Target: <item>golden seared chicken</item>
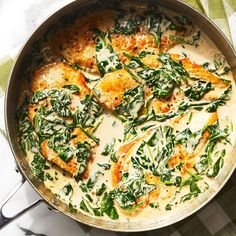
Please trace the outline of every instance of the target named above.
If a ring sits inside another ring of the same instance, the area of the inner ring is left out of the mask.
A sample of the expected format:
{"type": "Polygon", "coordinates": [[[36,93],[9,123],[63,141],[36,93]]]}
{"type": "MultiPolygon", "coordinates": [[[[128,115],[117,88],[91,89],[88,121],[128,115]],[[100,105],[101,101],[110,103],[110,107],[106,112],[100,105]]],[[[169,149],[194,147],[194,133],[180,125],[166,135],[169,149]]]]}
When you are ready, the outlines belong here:
{"type": "MultiPolygon", "coordinates": [[[[56,63],[49,64],[36,71],[31,83],[31,91],[33,95],[31,104],[28,105],[29,117],[31,121],[37,129],[38,133],[42,135],[40,147],[42,155],[51,162],[56,164],[62,169],[76,176],[79,173],[83,172],[87,164],[90,152],[83,158],[87,159],[80,163],[78,160],[80,153],[76,150],[78,145],[84,145],[83,148],[88,149],[96,144],[96,139],[92,139],[93,126],[84,124],[82,123],[86,120],[78,121],[78,125],[72,126],[78,114],[78,119],[87,119],[87,116],[82,113],[87,111],[87,107],[84,111],[84,102],[87,98],[92,97],[91,91],[87,86],[83,74],[77,70],[73,69],[69,65],[62,62],[54,62],[56,63]],[[67,137],[60,137],[60,135],[65,135],[69,131],[72,133],[67,137]],[[62,144],[60,139],[61,139],[68,139],[62,144]],[[84,165],[81,167],[81,163],[84,165]]],[[[92,115],[88,113],[87,115],[92,115]]]]}

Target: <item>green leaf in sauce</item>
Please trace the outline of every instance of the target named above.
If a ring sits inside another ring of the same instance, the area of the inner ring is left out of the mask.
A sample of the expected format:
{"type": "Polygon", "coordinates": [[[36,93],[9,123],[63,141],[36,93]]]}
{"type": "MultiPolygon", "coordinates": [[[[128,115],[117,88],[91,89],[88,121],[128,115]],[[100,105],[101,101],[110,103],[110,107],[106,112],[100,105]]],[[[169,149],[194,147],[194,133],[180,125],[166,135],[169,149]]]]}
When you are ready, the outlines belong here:
{"type": "Polygon", "coordinates": [[[151,184],[147,184],[145,177],[140,173],[136,173],[136,176],[130,177],[126,180],[121,182],[121,184],[115,189],[111,191],[112,196],[117,202],[121,208],[126,209],[131,209],[137,205],[137,199],[141,197],[142,196],[147,194],[156,188],[156,186],[151,184]]]}
{"type": "Polygon", "coordinates": [[[219,98],[209,103],[209,105],[206,110],[209,112],[213,112],[217,110],[219,106],[225,105],[226,101],[230,99],[230,94],[232,90],[232,85],[230,85],[223,93],[219,98]]]}
{"type": "Polygon", "coordinates": [[[44,176],[44,180],[45,182],[48,178],[48,180],[53,181],[55,179],[48,173],[47,172],[44,176]]]}
{"type": "Polygon", "coordinates": [[[191,86],[187,87],[188,88],[184,91],[186,96],[193,100],[199,101],[204,95],[212,89],[212,87],[211,82],[207,82],[202,80],[199,80],[191,86]]]}
{"type": "Polygon", "coordinates": [[[83,199],[80,203],[80,209],[86,212],[89,212],[89,210],[84,201],[83,199]]]}
{"type": "Polygon", "coordinates": [[[165,208],[166,211],[172,210],[173,205],[169,203],[168,203],[165,208]]]}
{"type": "Polygon", "coordinates": [[[95,126],[97,122],[97,118],[103,113],[103,109],[101,107],[98,103],[94,96],[90,94],[87,94],[83,100],[81,102],[82,106],[83,104],[83,109],[79,109],[75,112],[73,116],[74,123],[75,127],[76,125],[80,125],[82,128],[95,127],[95,126]]]}
{"type": "Polygon", "coordinates": [[[101,204],[101,207],[100,208],[102,212],[103,212],[111,218],[111,219],[116,220],[120,217],[119,216],[117,211],[115,207],[114,208],[114,204],[111,194],[106,192],[103,197],[101,204]]]}
{"type": "Polygon", "coordinates": [[[104,170],[109,170],[111,168],[111,164],[107,163],[97,163],[99,166],[104,168],[104,170]]]}
{"type": "Polygon", "coordinates": [[[186,44],[193,45],[197,47],[199,46],[199,42],[201,35],[201,31],[199,31],[195,33],[192,37],[192,39],[187,39],[183,36],[179,35],[170,35],[169,38],[170,40],[176,42],[174,43],[182,44],[186,44]]]}
{"type": "Polygon", "coordinates": [[[182,188],[184,186],[188,185],[189,187],[190,192],[182,196],[180,201],[183,202],[184,202],[193,198],[193,197],[197,197],[201,192],[200,188],[198,187],[197,182],[198,181],[202,179],[201,177],[195,174],[192,174],[192,176],[182,182],[181,187],[182,188]]]}
{"type": "Polygon", "coordinates": [[[99,71],[102,77],[107,73],[112,72],[114,71],[122,68],[122,64],[119,59],[117,55],[110,44],[107,44],[106,36],[100,32],[96,37],[97,42],[96,43],[96,60],[99,71]]]}
{"type": "Polygon", "coordinates": [[[101,196],[106,190],[106,186],[103,182],[101,186],[99,186],[101,187],[96,190],[96,194],[97,196],[101,196]]]}
{"type": "Polygon", "coordinates": [[[182,144],[185,148],[188,153],[193,153],[200,140],[202,136],[202,132],[201,130],[194,132],[190,132],[192,131],[188,128],[186,128],[186,129],[178,133],[175,138],[175,142],[178,144],[182,144]]]}
{"type": "Polygon", "coordinates": [[[46,165],[46,161],[45,158],[38,154],[35,154],[32,162],[31,163],[32,168],[34,175],[38,178],[43,181],[44,179],[44,170],[46,165]]]}
{"type": "Polygon", "coordinates": [[[225,89],[221,96],[217,99],[212,101],[193,101],[195,102],[189,101],[183,101],[179,104],[178,109],[180,111],[185,111],[191,108],[194,109],[198,110],[202,110],[204,109],[208,112],[214,112],[219,108],[217,107],[222,106],[226,104],[226,100],[227,102],[230,98],[230,94],[232,89],[232,85],[231,85],[226,89],[225,89]]]}
{"type": "Polygon", "coordinates": [[[157,9],[156,8],[145,12],[147,23],[147,27],[149,32],[154,38],[155,42],[158,46],[159,48],[161,45],[161,38],[163,33],[161,29],[161,24],[163,19],[163,15],[159,13],[157,9]]]}
{"type": "Polygon", "coordinates": [[[116,113],[125,117],[130,117],[134,118],[138,117],[138,114],[144,104],[144,91],[142,87],[143,86],[137,86],[129,90],[124,93],[124,98],[122,103],[116,107],[115,111],[116,113]]]}
{"type": "Polygon", "coordinates": [[[95,185],[97,181],[98,177],[98,176],[102,174],[102,172],[98,171],[96,173],[92,174],[90,178],[88,180],[86,185],[87,189],[91,190],[95,185]]]}
{"type": "Polygon", "coordinates": [[[110,158],[113,162],[117,162],[116,152],[113,151],[110,156],[110,158]]]}
{"type": "Polygon", "coordinates": [[[225,155],[226,152],[224,148],[220,154],[220,156],[214,164],[212,168],[208,170],[207,175],[209,177],[215,177],[219,174],[220,170],[223,166],[224,162],[224,159],[223,159],[225,155]]]}
{"type": "Polygon", "coordinates": [[[126,57],[130,58],[130,60],[128,66],[129,67],[132,69],[137,69],[135,68],[141,67],[147,69],[149,68],[144,64],[142,62],[139,57],[133,56],[126,52],[123,52],[123,53],[126,57]]]}
{"type": "Polygon", "coordinates": [[[48,94],[47,95],[47,91],[35,91],[32,97],[31,98],[31,103],[35,104],[36,103],[37,103],[42,100],[46,98],[47,98],[48,94]]]}
{"type": "Polygon", "coordinates": [[[200,161],[194,164],[194,167],[198,174],[204,174],[206,171],[208,167],[208,159],[206,154],[200,156],[200,161]]]}
{"type": "Polygon", "coordinates": [[[118,14],[115,18],[114,16],[114,21],[115,25],[113,31],[112,29],[112,33],[119,34],[125,34],[127,35],[134,34],[139,30],[139,26],[140,26],[144,19],[143,16],[139,15],[133,16],[127,14],[121,13],[122,14],[118,14]],[[128,15],[129,17],[128,19],[124,21],[124,18],[127,18],[128,15]]]}
{"type": "Polygon", "coordinates": [[[132,156],[131,160],[133,164],[134,168],[139,169],[149,170],[156,176],[160,176],[165,174],[169,171],[167,167],[168,162],[172,156],[174,148],[174,140],[173,129],[169,126],[159,126],[156,130],[151,136],[147,142],[142,142],[134,156],[132,156]]]}
{"type": "Polygon", "coordinates": [[[170,56],[169,54],[159,54],[159,59],[162,63],[163,66],[159,69],[158,70],[150,69],[145,69],[138,72],[138,76],[139,76],[146,81],[144,82],[152,89],[154,97],[161,99],[166,99],[170,98],[173,92],[176,85],[180,85],[182,81],[186,81],[186,80],[189,76],[187,72],[183,67],[181,63],[173,61],[170,56]]]}
{"type": "Polygon", "coordinates": [[[71,203],[69,203],[68,208],[69,206],[69,210],[72,214],[76,214],[77,212],[76,206],[75,206],[71,203]]]}
{"type": "Polygon", "coordinates": [[[68,85],[64,85],[63,88],[71,90],[72,93],[78,93],[80,90],[78,86],[77,85],[69,84],[68,85]]]}
{"type": "Polygon", "coordinates": [[[116,140],[114,137],[111,142],[106,144],[104,147],[102,153],[101,151],[101,155],[107,156],[108,155],[113,151],[113,148],[115,144],[116,140]]]}
{"type": "Polygon", "coordinates": [[[66,196],[71,195],[69,194],[73,193],[73,186],[72,188],[71,184],[68,184],[64,186],[63,189],[64,192],[66,196]]]}

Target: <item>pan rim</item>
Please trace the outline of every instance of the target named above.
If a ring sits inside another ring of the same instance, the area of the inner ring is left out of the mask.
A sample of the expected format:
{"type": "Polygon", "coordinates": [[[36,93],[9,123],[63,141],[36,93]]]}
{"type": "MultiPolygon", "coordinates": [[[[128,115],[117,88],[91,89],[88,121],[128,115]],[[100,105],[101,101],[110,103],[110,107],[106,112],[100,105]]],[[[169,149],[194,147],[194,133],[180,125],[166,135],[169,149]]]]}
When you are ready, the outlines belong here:
{"type": "MultiPolygon", "coordinates": [[[[8,113],[9,105],[8,98],[11,91],[10,86],[12,82],[13,74],[17,63],[19,63],[18,59],[19,59],[21,55],[29,41],[49,20],[60,12],[62,12],[65,8],[69,8],[74,5],[77,1],[76,0],[64,6],[46,18],[28,38],[20,49],[10,73],[5,94],[4,109],[4,117],[7,136],[9,140],[10,146],[12,152],[18,168],[20,172],[27,180],[36,192],[41,196],[45,203],[67,216],[81,223],[94,227],[101,229],[114,231],[119,232],[141,232],[146,231],[163,228],[169,226],[182,220],[192,215],[202,208],[212,200],[221,190],[232,175],[236,167],[236,162],[228,173],[226,178],[213,194],[211,193],[210,197],[196,208],[188,212],[184,215],[176,219],[170,220],[164,224],[160,224],[157,225],[153,224],[150,226],[147,225],[143,228],[135,227],[131,228],[119,229],[115,228],[111,228],[113,224],[107,224],[110,221],[102,220],[108,222],[104,228],[104,223],[102,226],[92,222],[84,222],[79,218],[68,212],[70,211],[65,212],[60,209],[54,204],[46,199],[42,192],[39,191],[34,184],[30,179],[20,164],[17,158],[17,154],[12,144],[12,140],[10,135],[9,118],[9,111],[8,113]]],[[[199,12],[194,8],[190,5],[186,3],[179,0],[174,0],[179,4],[186,6],[187,8],[191,10],[191,14],[195,14],[202,18],[212,26],[217,33],[225,42],[236,59],[236,53],[230,42],[214,22],[203,14],[199,12]]],[[[155,1],[158,5],[162,5],[159,1],[155,1]]],[[[96,3],[96,1],[90,1],[90,4],[96,3]]],[[[95,218],[91,216],[90,218],[95,218]]],[[[232,156],[232,152],[230,155],[232,156]]]]}

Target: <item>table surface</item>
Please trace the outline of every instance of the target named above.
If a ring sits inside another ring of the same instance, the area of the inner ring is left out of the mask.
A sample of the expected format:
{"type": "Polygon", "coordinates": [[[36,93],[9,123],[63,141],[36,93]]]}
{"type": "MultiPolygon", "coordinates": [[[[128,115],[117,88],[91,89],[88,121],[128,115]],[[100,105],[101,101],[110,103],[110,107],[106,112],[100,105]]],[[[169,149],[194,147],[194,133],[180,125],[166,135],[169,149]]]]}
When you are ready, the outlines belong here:
{"type": "MultiPolygon", "coordinates": [[[[72,1],[70,0],[26,0],[22,1],[12,0],[0,0],[0,25],[1,33],[0,58],[6,54],[10,54],[14,55],[19,47],[30,35],[41,22],[58,9],[72,1]]],[[[117,235],[117,233],[100,230],[80,224],[61,214],[49,210],[45,204],[42,204],[37,207],[8,225],[0,231],[0,236],[12,235],[16,236],[27,235],[46,235],[50,236],[79,235],[108,235],[110,236],[117,235]]],[[[210,234],[203,235],[212,235],[216,233],[226,225],[232,222],[232,217],[231,219],[218,201],[209,203],[207,207],[200,211],[195,216],[180,223],[184,232],[190,232],[188,228],[190,224],[187,224],[188,221],[192,221],[192,225],[197,229],[200,220],[210,234]]],[[[0,133],[0,147],[1,158],[4,158],[4,165],[0,165],[0,174],[1,182],[0,201],[4,198],[11,189],[21,180],[21,176],[15,171],[15,162],[7,142],[3,135],[0,133]]],[[[27,182],[16,195],[6,206],[4,210],[9,217],[25,206],[39,197],[27,182]]],[[[171,236],[186,235],[176,230],[176,226],[170,226],[164,230],[158,231],[158,230],[145,233],[141,233],[138,235],[173,235],[171,236]]],[[[0,128],[4,130],[4,97],[0,97],[0,128]]],[[[234,206],[236,205],[236,190],[230,196],[226,196],[227,200],[232,202],[232,210],[236,210],[234,206]]],[[[236,231],[236,227],[233,223],[233,229],[228,231],[228,235],[235,235],[236,231]]],[[[231,180],[236,187],[236,179],[235,174],[231,180]]],[[[127,233],[121,233],[118,235],[131,235],[127,233]]],[[[193,235],[199,235],[196,230],[193,235]]]]}

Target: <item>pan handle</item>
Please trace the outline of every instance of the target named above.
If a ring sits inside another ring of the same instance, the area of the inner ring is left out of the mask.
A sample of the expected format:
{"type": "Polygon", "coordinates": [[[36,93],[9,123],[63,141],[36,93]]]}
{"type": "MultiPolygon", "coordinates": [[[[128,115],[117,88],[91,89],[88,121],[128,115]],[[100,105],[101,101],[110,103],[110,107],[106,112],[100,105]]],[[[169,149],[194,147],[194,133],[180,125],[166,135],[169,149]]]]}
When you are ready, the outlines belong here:
{"type": "Polygon", "coordinates": [[[3,212],[3,208],[4,206],[13,196],[20,188],[23,184],[24,184],[25,180],[23,177],[22,180],[11,190],[7,196],[0,204],[0,229],[2,228],[12,221],[16,219],[28,211],[44,201],[43,199],[39,199],[35,201],[19,212],[13,216],[12,217],[8,217],[4,216],[3,212]]]}

